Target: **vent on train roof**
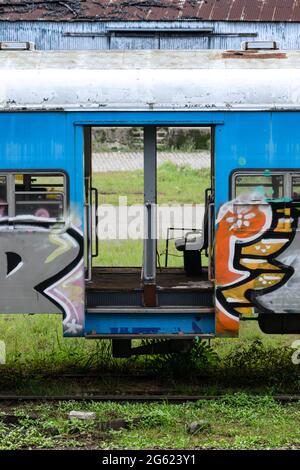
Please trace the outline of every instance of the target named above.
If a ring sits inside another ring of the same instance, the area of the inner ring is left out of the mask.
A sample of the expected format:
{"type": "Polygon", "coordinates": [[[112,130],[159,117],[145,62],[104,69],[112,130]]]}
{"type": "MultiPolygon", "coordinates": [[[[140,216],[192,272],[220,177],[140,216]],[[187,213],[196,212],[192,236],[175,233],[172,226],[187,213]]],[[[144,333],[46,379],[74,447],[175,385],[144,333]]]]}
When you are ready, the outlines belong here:
{"type": "Polygon", "coordinates": [[[4,41],[0,41],[0,50],[6,50],[15,51],[24,50],[31,51],[35,50],[35,43],[30,41],[4,41]]]}
{"type": "Polygon", "coordinates": [[[246,42],[242,42],[241,47],[242,50],[278,50],[279,46],[278,42],[274,41],[244,41],[246,42]]]}

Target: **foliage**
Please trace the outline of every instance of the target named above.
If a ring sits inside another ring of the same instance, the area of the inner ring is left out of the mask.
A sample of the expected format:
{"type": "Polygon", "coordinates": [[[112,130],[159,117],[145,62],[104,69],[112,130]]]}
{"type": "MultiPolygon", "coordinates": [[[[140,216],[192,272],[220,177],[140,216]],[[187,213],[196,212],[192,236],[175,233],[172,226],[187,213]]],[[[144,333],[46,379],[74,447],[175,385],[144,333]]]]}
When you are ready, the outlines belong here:
{"type": "MultiPolygon", "coordinates": [[[[202,341],[198,338],[192,343],[192,347],[185,352],[176,352],[150,356],[146,359],[147,367],[154,371],[157,374],[164,376],[179,377],[183,377],[187,378],[201,371],[206,370],[217,363],[218,359],[218,355],[214,350],[206,341],[202,341]]],[[[151,345],[151,341],[147,340],[143,342],[151,345]]]]}
{"type": "Polygon", "coordinates": [[[269,395],[258,395],[243,393],[231,393],[215,401],[201,401],[176,405],[165,403],[148,403],[124,404],[109,402],[70,402],[31,404],[9,408],[5,407],[0,415],[0,449],[43,449],[47,448],[70,449],[74,448],[93,449],[218,449],[300,449],[300,432],[299,428],[300,408],[299,402],[289,404],[282,406],[269,395]],[[72,410],[94,411],[97,419],[86,422],[68,418],[68,413],[72,410]],[[20,417],[17,424],[6,424],[2,419],[7,413],[20,417]],[[110,429],[110,422],[115,419],[122,420],[125,425],[118,430],[110,429]],[[189,432],[191,423],[207,423],[195,433],[189,432]]]}
{"type": "Polygon", "coordinates": [[[255,383],[256,385],[262,382],[264,385],[280,387],[285,383],[293,384],[296,388],[299,383],[299,366],[293,364],[291,359],[293,350],[286,346],[276,347],[266,346],[261,339],[257,339],[248,345],[242,343],[223,358],[222,365],[220,372],[226,376],[229,381],[234,377],[242,383],[255,383]]]}
{"type": "MultiPolygon", "coordinates": [[[[102,152],[128,152],[143,151],[143,128],[92,128],[93,152],[97,153],[102,152]]],[[[209,150],[211,142],[210,132],[199,128],[158,128],[157,137],[157,150],[169,152],[173,151],[188,152],[193,152],[201,150],[209,150]]]]}

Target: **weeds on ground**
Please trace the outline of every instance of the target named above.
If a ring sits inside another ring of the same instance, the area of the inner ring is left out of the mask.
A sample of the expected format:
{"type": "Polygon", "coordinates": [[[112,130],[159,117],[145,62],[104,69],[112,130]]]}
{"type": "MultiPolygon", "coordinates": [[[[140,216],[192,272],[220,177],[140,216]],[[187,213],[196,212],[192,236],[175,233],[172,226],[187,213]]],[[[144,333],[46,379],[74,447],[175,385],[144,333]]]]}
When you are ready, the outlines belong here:
{"type": "Polygon", "coordinates": [[[217,364],[219,359],[217,354],[208,342],[197,339],[192,343],[192,347],[185,352],[168,353],[164,354],[148,356],[144,359],[145,368],[151,370],[156,374],[166,377],[179,378],[189,377],[202,371],[202,372],[217,364]]]}
{"type": "Polygon", "coordinates": [[[204,341],[195,341],[193,347],[185,353],[172,353],[147,357],[144,362],[146,368],[153,371],[159,376],[174,379],[184,379],[195,380],[204,378],[208,388],[213,384],[223,387],[230,387],[263,388],[276,391],[285,390],[298,390],[300,383],[300,371],[298,365],[293,364],[292,359],[293,350],[289,346],[273,347],[264,345],[262,341],[257,339],[247,344],[241,344],[222,357],[217,353],[213,346],[204,341]]]}
{"type": "MultiPolygon", "coordinates": [[[[68,389],[81,393],[83,382],[66,382],[62,380],[58,386],[55,376],[64,373],[90,373],[100,377],[97,386],[98,393],[125,393],[126,386],[130,393],[130,384],[135,380],[134,376],[142,374],[156,377],[157,382],[168,383],[168,387],[180,382],[180,389],[184,394],[190,385],[201,384],[201,393],[210,393],[214,390],[240,388],[274,390],[278,392],[298,391],[300,382],[299,377],[300,366],[292,364],[292,355],[294,351],[290,346],[292,339],[287,342],[287,337],[275,338],[268,337],[266,341],[259,337],[255,325],[250,325],[246,336],[239,340],[222,340],[212,341],[210,345],[205,341],[195,341],[193,347],[185,352],[135,357],[124,359],[113,358],[110,341],[88,341],[83,338],[62,338],[61,316],[52,315],[46,316],[4,315],[0,317],[0,339],[5,341],[7,348],[7,363],[0,366],[0,388],[2,392],[15,391],[33,393],[64,393],[68,389]],[[108,375],[116,376],[114,381],[105,377],[108,375]],[[48,381],[44,379],[45,374],[50,377],[48,381]],[[127,380],[122,379],[122,375],[127,375],[127,380]],[[122,380],[128,384],[122,385],[122,380]]],[[[144,384],[140,382],[140,392],[144,384]]],[[[194,386],[193,393],[197,392],[194,386]]],[[[90,387],[95,390],[92,383],[90,387]]]]}
{"type": "Polygon", "coordinates": [[[176,405],[165,403],[137,404],[105,402],[62,402],[55,404],[33,404],[2,410],[0,409],[0,449],[76,448],[95,449],[195,449],[199,448],[210,449],[262,449],[291,448],[296,449],[300,447],[300,436],[299,425],[300,411],[299,402],[282,406],[269,395],[261,396],[242,393],[228,394],[217,401],[201,401],[176,405]],[[73,410],[95,412],[94,419],[84,422],[78,419],[70,419],[68,413],[73,410]],[[191,423],[199,423],[196,431],[191,432],[191,423]]]}

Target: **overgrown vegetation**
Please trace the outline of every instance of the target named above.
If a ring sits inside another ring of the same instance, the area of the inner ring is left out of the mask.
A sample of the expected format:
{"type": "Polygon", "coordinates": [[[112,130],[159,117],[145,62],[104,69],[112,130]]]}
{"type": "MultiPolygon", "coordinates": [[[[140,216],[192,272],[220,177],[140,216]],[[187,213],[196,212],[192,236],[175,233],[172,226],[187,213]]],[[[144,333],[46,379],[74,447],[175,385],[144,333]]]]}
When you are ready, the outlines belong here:
{"type": "Polygon", "coordinates": [[[154,355],[150,356],[145,359],[145,367],[157,374],[163,377],[171,377],[172,379],[181,378],[191,378],[192,376],[207,370],[216,365],[217,365],[220,359],[212,346],[205,341],[202,341],[198,338],[196,338],[191,348],[184,352],[174,353],[169,353],[158,355],[154,355]]]}
{"type": "Polygon", "coordinates": [[[217,401],[201,401],[179,405],[172,405],[167,403],[135,404],[123,404],[99,402],[62,402],[55,405],[47,404],[20,406],[13,408],[0,407],[0,449],[13,449],[60,448],[109,449],[275,449],[281,448],[300,449],[300,432],[299,428],[300,408],[299,402],[283,406],[274,401],[270,396],[249,395],[244,393],[228,395],[217,401]],[[71,410],[90,411],[95,413],[95,419],[84,421],[69,418],[68,414],[71,410]],[[195,432],[191,432],[191,423],[200,423],[195,432]]]}
{"type": "Polygon", "coordinates": [[[243,389],[272,392],[299,392],[299,366],[293,364],[291,359],[294,350],[290,347],[296,336],[263,335],[252,321],[249,325],[241,324],[241,340],[213,340],[210,345],[205,341],[196,341],[192,349],[184,353],[175,353],[162,355],[133,357],[126,359],[112,358],[110,341],[88,341],[82,338],[63,338],[61,317],[53,315],[1,315],[0,320],[0,339],[5,341],[7,349],[7,363],[0,366],[0,389],[4,392],[12,390],[22,393],[48,394],[93,392],[104,393],[142,393],[146,390],[160,393],[163,388],[178,393],[218,393],[223,391],[243,389]],[[78,373],[78,372],[94,374],[91,378],[86,378],[84,382],[76,379],[58,377],[62,373],[78,373]],[[135,377],[141,374],[144,378],[137,381],[135,377]]]}

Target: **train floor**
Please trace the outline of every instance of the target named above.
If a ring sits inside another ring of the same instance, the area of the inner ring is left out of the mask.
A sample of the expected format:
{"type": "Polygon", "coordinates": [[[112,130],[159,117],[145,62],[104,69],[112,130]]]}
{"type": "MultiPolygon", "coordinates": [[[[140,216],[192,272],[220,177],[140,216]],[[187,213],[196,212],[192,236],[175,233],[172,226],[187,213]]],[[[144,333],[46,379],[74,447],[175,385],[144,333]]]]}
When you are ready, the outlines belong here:
{"type": "MultiPolygon", "coordinates": [[[[113,290],[128,291],[142,288],[142,283],[141,268],[130,267],[128,268],[110,268],[94,267],[92,273],[92,280],[87,285],[87,290],[113,290]]],[[[187,276],[182,268],[160,268],[157,272],[157,280],[156,284],[159,289],[186,289],[191,290],[208,289],[208,290],[212,288],[212,283],[208,280],[207,269],[200,276],[192,277],[187,276]]]]}
{"type": "MultiPolygon", "coordinates": [[[[132,267],[112,268],[94,267],[92,273],[92,280],[86,283],[87,304],[89,307],[102,306],[139,306],[143,305],[143,292],[142,273],[141,268],[132,267]]],[[[204,267],[202,274],[196,277],[188,277],[182,268],[157,268],[156,290],[158,305],[191,306],[212,306],[213,285],[208,279],[208,273],[204,267]]]]}

